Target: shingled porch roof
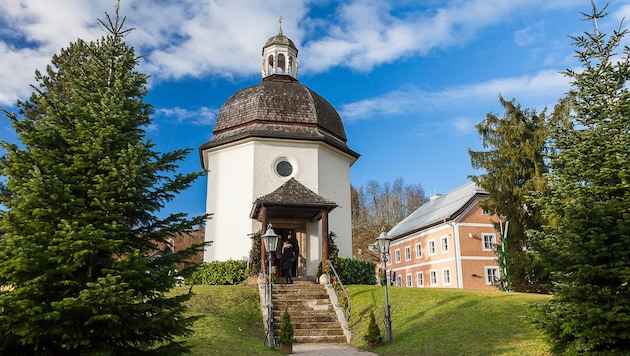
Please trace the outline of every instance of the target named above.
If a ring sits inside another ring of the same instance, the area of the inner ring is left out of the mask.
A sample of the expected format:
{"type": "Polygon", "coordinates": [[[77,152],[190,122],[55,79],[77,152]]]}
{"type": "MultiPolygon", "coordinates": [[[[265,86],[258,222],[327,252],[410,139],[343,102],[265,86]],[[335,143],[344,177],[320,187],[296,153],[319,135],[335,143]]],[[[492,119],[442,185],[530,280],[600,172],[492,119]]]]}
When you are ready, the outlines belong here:
{"type": "Polygon", "coordinates": [[[306,219],[310,221],[316,221],[320,219],[323,211],[330,212],[338,206],[335,202],[319,195],[309,189],[294,178],[291,178],[277,189],[273,192],[256,199],[252,207],[250,218],[262,221],[262,207],[267,208],[267,218],[273,218],[306,219]]]}

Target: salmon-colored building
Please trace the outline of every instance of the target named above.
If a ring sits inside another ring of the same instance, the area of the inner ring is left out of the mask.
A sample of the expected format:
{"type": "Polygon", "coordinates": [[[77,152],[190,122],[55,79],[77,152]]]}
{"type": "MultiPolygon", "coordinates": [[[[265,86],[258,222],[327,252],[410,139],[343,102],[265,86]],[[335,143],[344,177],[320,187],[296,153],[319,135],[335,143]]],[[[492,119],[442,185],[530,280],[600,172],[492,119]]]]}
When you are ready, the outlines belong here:
{"type": "Polygon", "coordinates": [[[497,258],[496,250],[500,234],[494,227],[493,222],[499,222],[498,217],[483,210],[479,204],[489,194],[471,182],[446,194],[433,197],[410,215],[395,226],[387,234],[392,238],[388,268],[395,276],[392,282],[395,286],[435,288],[460,288],[484,290],[497,290],[500,277],[500,269],[497,258]]]}

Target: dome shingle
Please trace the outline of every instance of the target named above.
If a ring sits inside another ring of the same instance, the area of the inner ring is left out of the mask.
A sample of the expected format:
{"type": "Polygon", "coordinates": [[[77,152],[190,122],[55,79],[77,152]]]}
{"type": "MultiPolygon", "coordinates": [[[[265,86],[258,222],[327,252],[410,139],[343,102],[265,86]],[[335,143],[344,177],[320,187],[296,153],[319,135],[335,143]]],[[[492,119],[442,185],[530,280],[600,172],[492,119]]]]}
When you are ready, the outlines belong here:
{"type": "Polygon", "coordinates": [[[333,106],[322,97],[290,76],[276,74],[264,78],[261,83],[242,89],[231,96],[224,104],[217,117],[211,140],[202,146],[201,150],[219,146],[246,138],[255,137],[301,139],[323,141],[354,156],[359,157],[356,153],[350,150],[346,144],[347,138],[341,118],[333,106]]]}

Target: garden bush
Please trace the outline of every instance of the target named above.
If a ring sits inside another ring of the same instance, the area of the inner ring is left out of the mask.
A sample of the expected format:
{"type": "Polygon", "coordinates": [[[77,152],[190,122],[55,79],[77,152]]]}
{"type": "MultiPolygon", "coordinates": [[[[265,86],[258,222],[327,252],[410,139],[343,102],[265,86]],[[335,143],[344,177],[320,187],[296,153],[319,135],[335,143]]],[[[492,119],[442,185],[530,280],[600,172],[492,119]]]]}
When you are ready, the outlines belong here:
{"type": "Polygon", "coordinates": [[[356,284],[373,285],[377,283],[376,274],[376,266],[374,262],[353,258],[338,258],[338,262],[337,271],[341,280],[344,285],[356,284]]]}
{"type": "Polygon", "coordinates": [[[246,274],[247,262],[243,260],[228,260],[226,261],[215,261],[201,264],[191,275],[186,281],[186,284],[221,285],[230,285],[241,284],[246,281],[246,274]]]}

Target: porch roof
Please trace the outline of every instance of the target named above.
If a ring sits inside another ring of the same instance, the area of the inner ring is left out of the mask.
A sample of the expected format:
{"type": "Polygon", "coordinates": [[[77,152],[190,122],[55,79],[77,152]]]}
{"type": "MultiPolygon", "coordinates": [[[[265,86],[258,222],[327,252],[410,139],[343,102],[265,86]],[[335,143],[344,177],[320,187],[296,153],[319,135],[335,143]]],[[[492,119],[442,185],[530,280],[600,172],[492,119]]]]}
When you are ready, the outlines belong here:
{"type": "Polygon", "coordinates": [[[267,208],[267,218],[306,219],[310,221],[315,221],[320,219],[323,211],[331,211],[338,206],[335,202],[317,194],[302,184],[294,178],[291,178],[274,191],[266,195],[257,198],[252,207],[250,214],[250,218],[262,221],[262,207],[267,208]]]}

